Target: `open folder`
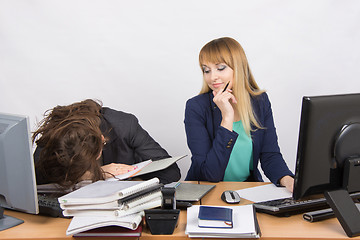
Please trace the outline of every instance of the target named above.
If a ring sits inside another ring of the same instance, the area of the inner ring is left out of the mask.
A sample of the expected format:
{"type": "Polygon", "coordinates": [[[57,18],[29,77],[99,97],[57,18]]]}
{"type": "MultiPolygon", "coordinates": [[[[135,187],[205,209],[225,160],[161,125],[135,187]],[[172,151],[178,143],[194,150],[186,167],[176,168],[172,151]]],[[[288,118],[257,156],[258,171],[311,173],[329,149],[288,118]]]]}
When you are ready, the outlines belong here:
{"type": "Polygon", "coordinates": [[[172,157],[154,161],[150,160],[149,160],[132,165],[135,169],[134,170],[124,174],[118,175],[114,178],[110,178],[106,180],[108,181],[120,180],[127,179],[133,177],[135,177],[149,173],[162,170],[170,166],[179,160],[187,156],[188,155],[184,155],[182,156],[172,157]]]}

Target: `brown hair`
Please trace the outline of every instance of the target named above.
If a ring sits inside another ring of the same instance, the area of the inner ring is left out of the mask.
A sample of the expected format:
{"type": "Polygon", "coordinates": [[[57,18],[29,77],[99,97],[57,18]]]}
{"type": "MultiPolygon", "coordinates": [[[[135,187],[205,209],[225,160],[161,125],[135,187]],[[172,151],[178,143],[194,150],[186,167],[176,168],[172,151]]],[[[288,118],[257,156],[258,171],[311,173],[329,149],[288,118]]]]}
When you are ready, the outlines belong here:
{"type": "MultiPolygon", "coordinates": [[[[236,109],[238,112],[246,133],[250,136],[251,124],[258,128],[262,128],[258,122],[252,108],[250,96],[256,96],[261,94],[265,91],[260,89],[252,74],[244,51],[240,44],[234,39],[227,37],[217,39],[213,40],[206,44],[201,50],[199,54],[199,63],[203,72],[203,65],[207,63],[225,63],[234,71],[233,92],[234,95],[237,100],[236,109]]],[[[200,94],[209,92],[210,88],[204,79],[200,94]]]]}
{"type": "Polygon", "coordinates": [[[101,117],[100,110],[102,105],[89,99],[84,101],[65,106],[57,106],[51,110],[45,112],[45,117],[39,124],[39,128],[33,134],[32,139],[41,149],[40,156],[36,164],[37,171],[51,183],[56,183],[65,188],[71,187],[80,181],[84,174],[90,172],[91,180],[95,181],[103,179],[103,174],[99,163],[97,159],[102,150],[103,144],[102,134],[100,129],[101,117]]]}

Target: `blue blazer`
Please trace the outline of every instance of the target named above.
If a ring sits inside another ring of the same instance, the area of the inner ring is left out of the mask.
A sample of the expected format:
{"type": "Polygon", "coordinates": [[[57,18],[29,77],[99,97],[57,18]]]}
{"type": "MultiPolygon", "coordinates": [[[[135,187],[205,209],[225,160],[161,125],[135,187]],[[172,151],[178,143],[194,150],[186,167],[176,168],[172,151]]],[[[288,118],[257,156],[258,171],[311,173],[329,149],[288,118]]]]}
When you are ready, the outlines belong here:
{"type": "MultiPolygon", "coordinates": [[[[210,92],[193,97],[186,102],[185,116],[184,120],[188,146],[192,154],[192,162],[187,174],[186,180],[198,180],[216,182],[223,180],[225,172],[230,156],[233,147],[237,138],[238,134],[220,126],[222,118],[220,109],[212,102],[213,94],[210,92]]],[[[266,93],[251,98],[252,107],[258,121],[263,128],[251,132],[253,144],[253,177],[255,181],[263,181],[261,174],[257,168],[259,161],[265,174],[273,184],[278,184],[280,179],[284,176],[288,175],[293,176],[293,173],[290,171],[283,158],[278,145],[276,130],[274,124],[272,111],[270,102],[266,93]]]]}

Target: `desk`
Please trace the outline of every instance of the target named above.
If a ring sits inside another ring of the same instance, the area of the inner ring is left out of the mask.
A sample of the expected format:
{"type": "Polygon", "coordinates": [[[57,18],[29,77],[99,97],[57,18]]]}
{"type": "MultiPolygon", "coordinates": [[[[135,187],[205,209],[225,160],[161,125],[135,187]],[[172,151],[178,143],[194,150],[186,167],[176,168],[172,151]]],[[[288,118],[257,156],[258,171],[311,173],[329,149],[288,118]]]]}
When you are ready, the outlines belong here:
{"type": "MultiPolygon", "coordinates": [[[[314,239],[318,240],[329,239],[335,240],[345,239],[349,239],[336,218],[334,218],[318,222],[312,223],[302,220],[302,214],[294,215],[290,217],[277,217],[262,213],[257,213],[257,216],[261,231],[261,239],[273,240],[278,239],[284,240],[287,239],[295,240],[306,239],[314,239]]],[[[220,182],[212,191],[201,200],[201,205],[208,205],[231,206],[231,205],[224,202],[219,198],[224,190],[238,190],[261,185],[266,183],[233,182],[220,182]]],[[[241,199],[241,204],[248,204],[252,202],[245,199],[241,199]]],[[[200,182],[200,184],[210,184],[206,182],[200,182]]],[[[360,239],[360,237],[350,239],[360,239]]]]}
{"type": "MultiPolygon", "coordinates": [[[[318,240],[329,239],[335,240],[339,239],[348,239],[339,222],[334,218],[314,223],[310,223],[303,220],[301,214],[283,218],[275,217],[270,215],[258,213],[257,215],[262,235],[261,239],[272,240],[278,239],[285,240],[289,239],[293,240],[308,239],[314,239],[318,240]]],[[[56,240],[67,239],[75,239],[70,236],[66,236],[65,232],[71,220],[67,219],[46,217],[27,214],[6,210],[5,214],[22,219],[26,222],[13,228],[0,232],[0,240],[31,239],[52,239],[56,240]]],[[[206,195],[201,201],[201,205],[219,205],[224,206],[231,205],[221,201],[220,196],[223,191],[228,190],[236,190],[265,184],[263,183],[253,183],[221,182],[216,184],[217,186],[206,195]]],[[[149,231],[145,227],[139,240],[172,239],[178,240],[185,239],[189,239],[185,233],[186,221],[186,211],[182,210],[179,217],[179,223],[173,235],[151,235],[149,231]]],[[[241,204],[248,204],[252,202],[241,198],[241,204]]],[[[214,183],[200,182],[200,184],[212,184],[214,183]]],[[[119,238],[122,239],[138,239],[136,238],[119,238]]],[[[94,240],[97,238],[86,238],[94,240]]],[[[360,239],[359,237],[350,239],[360,239]]],[[[87,239],[85,238],[76,238],[79,239],[87,239]]],[[[106,238],[109,239],[116,239],[114,238],[106,238]]]]}

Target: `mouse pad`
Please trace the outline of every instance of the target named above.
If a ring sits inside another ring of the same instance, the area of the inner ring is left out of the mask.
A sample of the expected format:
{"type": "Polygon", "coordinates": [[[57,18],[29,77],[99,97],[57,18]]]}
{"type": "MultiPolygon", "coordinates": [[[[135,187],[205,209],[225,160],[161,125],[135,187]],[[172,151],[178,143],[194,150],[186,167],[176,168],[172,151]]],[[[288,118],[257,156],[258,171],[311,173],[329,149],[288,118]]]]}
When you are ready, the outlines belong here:
{"type": "Polygon", "coordinates": [[[204,196],[212,189],[217,185],[205,185],[189,183],[180,183],[176,188],[176,200],[179,201],[184,201],[193,202],[198,201],[204,196]]]}

